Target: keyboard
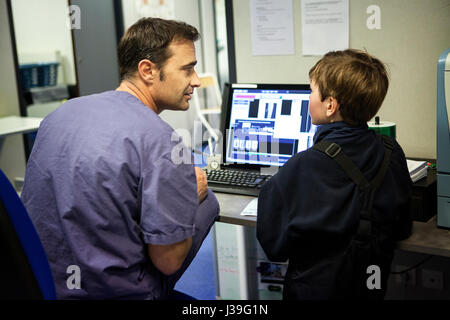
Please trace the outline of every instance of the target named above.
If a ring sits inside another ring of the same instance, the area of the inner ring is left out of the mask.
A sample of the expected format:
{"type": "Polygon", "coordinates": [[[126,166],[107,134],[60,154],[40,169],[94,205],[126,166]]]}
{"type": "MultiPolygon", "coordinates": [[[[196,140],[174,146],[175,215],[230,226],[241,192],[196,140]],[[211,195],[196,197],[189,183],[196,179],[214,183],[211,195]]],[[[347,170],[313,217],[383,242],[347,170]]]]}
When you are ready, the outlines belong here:
{"type": "Polygon", "coordinates": [[[241,170],[206,170],[207,179],[209,188],[213,191],[236,194],[258,196],[260,190],[264,183],[268,181],[271,177],[270,175],[262,175],[256,172],[241,170]]]}

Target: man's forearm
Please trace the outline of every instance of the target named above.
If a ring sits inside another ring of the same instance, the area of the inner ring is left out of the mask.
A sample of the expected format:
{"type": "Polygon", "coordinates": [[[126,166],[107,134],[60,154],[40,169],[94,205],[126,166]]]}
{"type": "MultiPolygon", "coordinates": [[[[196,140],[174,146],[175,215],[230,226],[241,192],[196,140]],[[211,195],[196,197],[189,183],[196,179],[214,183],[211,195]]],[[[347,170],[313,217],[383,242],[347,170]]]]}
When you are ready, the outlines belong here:
{"type": "Polygon", "coordinates": [[[189,252],[192,246],[192,238],[189,238],[177,243],[169,245],[159,245],[149,244],[148,249],[150,258],[157,269],[166,275],[171,275],[178,271],[181,267],[189,252]]]}

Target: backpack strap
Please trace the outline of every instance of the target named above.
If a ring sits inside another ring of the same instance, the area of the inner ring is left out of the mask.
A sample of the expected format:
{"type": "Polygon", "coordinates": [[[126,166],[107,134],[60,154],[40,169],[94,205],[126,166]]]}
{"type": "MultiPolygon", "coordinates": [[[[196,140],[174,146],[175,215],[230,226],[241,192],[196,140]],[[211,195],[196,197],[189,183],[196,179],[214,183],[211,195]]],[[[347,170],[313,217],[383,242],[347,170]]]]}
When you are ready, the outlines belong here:
{"type": "Polygon", "coordinates": [[[347,155],[343,152],[341,147],[337,143],[331,142],[327,140],[321,140],[321,141],[313,145],[313,149],[320,151],[328,156],[337,162],[347,174],[355,183],[358,187],[363,188],[367,187],[370,184],[360,170],[347,155]]]}
{"type": "Polygon", "coordinates": [[[341,147],[336,143],[326,140],[322,140],[318,143],[314,144],[312,148],[325,154],[337,162],[358,187],[360,190],[362,197],[362,206],[360,216],[363,220],[368,220],[369,223],[360,223],[359,229],[358,233],[366,234],[371,234],[372,230],[372,222],[374,222],[373,211],[372,209],[376,192],[383,181],[390,163],[392,151],[394,147],[394,142],[388,137],[382,134],[383,143],[385,147],[385,153],[380,168],[374,178],[369,182],[360,170],[348,156],[343,152],[341,147]]]}
{"type": "Polygon", "coordinates": [[[381,164],[379,169],[377,173],[370,183],[364,199],[363,205],[362,215],[366,220],[369,216],[371,221],[373,221],[372,209],[375,196],[377,189],[379,188],[383,181],[389,166],[394,145],[393,141],[388,137],[384,135],[381,135],[385,149],[385,153],[381,164]]]}
{"type": "Polygon", "coordinates": [[[381,135],[385,148],[385,152],[384,156],[383,161],[377,174],[374,178],[370,183],[375,189],[379,187],[383,181],[389,165],[391,158],[392,152],[394,148],[394,143],[391,138],[388,137],[384,135],[381,135]]]}

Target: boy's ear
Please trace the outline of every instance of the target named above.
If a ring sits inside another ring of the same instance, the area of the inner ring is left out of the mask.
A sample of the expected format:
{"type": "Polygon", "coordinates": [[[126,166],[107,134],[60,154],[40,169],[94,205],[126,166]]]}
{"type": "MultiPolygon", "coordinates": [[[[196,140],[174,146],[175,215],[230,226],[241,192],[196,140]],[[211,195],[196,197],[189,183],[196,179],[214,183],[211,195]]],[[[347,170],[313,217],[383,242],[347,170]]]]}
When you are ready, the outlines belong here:
{"type": "Polygon", "coordinates": [[[138,73],[140,78],[146,82],[153,82],[156,76],[156,73],[160,71],[158,69],[154,63],[147,59],[144,59],[139,62],[138,67],[138,73]]]}
{"type": "Polygon", "coordinates": [[[326,113],[328,117],[335,115],[339,110],[339,104],[337,100],[333,97],[331,96],[326,99],[327,101],[327,108],[326,113]]]}

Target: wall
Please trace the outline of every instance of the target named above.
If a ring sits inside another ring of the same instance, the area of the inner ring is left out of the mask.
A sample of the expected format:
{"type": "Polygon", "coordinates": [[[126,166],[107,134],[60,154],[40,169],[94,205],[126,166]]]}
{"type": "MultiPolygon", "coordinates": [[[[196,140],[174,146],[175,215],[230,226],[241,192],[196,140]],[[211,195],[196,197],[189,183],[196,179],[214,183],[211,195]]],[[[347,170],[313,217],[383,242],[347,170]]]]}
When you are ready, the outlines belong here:
{"type": "MultiPolygon", "coordinates": [[[[15,72],[14,67],[13,53],[11,43],[9,22],[5,0],[0,0],[0,84],[0,117],[10,116],[14,115],[18,116],[20,115],[15,72]]],[[[4,138],[0,138],[0,167],[12,183],[15,177],[24,177],[25,167],[25,157],[22,135],[14,135],[4,138]]]]}
{"type": "MultiPolygon", "coordinates": [[[[435,0],[431,1],[415,0],[350,0],[350,48],[365,49],[387,63],[391,76],[391,82],[388,94],[379,113],[382,120],[393,121],[397,123],[397,139],[404,149],[407,156],[413,157],[436,158],[436,71],[437,61],[441,53],[450,46],[450,0],[435,0]],[[368,30],[366,26],[366,10],[369,5],[378,5],[381,10],[381,30],[368,30]]],[[[288,83],[309,83],[308,71],[320,57],[302,56],[301,22],[301,0],[293,0],[294,20],[295,55],[283,56],[251,56],[250,0],[233,0],[236,48],[236,65],[238,82],[288,83]]]]}

